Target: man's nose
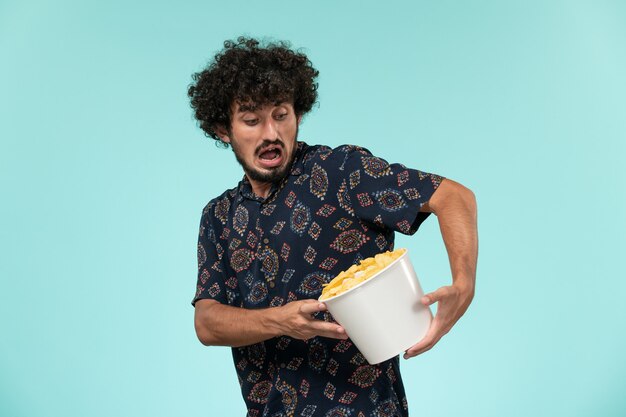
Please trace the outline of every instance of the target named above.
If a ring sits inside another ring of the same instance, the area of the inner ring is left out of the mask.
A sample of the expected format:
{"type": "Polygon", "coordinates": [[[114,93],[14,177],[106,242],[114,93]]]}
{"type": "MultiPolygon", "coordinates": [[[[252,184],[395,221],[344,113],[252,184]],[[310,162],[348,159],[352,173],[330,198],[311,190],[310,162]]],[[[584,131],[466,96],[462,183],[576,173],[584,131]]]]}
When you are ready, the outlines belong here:
{"type": "Polygon", "coordinates": [[[275,122],[272,118],[268,118],[264,121],[263,128],[263,138],[266,139],[273,140],[277,139],[277,131],[275,122]]]}

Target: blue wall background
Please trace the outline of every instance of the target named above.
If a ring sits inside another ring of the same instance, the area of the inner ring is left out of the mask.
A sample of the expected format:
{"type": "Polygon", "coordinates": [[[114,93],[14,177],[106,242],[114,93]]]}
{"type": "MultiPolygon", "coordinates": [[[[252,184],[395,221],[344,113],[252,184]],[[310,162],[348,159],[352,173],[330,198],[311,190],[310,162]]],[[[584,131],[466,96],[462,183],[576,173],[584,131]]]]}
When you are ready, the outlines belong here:
{"type": "MultiPolygon", "coordinates": [[[[467,314],[432,351],[402,364],[412,416],[622,416],[626,413],[625,308],[626,199],[624,159],[626,155],[626,3],[619,1],[330,1],[281,3],[192,1],[162,2],[3,0],[0,4],[0,183],[1,189],[0,416],[243,416],[244,408],[228,348],[205,348],[195,339],[190,302],[195,288],[195,246],[201,210],[208,200],[235,184],[242,174],[230,151],[217,149],[195,125],[185,92],[192,73],[201,69],[225,40],[243,34],[289,40],[306,51],[320,72],[320,105],[303,121],[301,138],[311,143],[363,145],[386,159],[447,176],[473,189],[479,201],[480,252],[477,297],[467,314]]],[[[426,291],[450,281],[445,249],[433,217],[414,238],[398,237],[398,246],[408,247],[426,291]]]]}

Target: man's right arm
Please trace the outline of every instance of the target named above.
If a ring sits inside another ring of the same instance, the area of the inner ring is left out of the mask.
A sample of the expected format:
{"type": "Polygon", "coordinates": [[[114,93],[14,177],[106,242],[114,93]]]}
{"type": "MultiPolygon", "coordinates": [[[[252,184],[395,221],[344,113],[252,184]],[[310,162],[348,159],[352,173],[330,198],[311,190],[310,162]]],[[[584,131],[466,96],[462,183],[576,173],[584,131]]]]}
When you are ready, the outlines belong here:
{"type": "Polygon", "coordinates": [[[342,327],[337,324],[315,319],[311,316],[316,312],[326,311],[326,306],[316,300],[301,300],[291,302],[279,307],[273,307],[261,309],[247,309],[225,305],[210,299],[200,299],[195,302],[195,327],[198,338],[205,345],[212,345],[236,347],[249,345],[264,341],[271,338],[284,335],[303,340],[318,336],[340,339],[344,339],[348,337],[342,327]]]}

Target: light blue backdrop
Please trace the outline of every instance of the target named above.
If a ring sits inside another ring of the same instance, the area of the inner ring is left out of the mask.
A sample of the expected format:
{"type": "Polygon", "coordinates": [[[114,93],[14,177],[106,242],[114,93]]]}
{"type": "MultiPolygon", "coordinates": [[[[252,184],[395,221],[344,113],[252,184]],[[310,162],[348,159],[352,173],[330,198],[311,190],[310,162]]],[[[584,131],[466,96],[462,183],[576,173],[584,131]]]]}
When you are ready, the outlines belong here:
{"type": "MultiPolygon", "coordinates": [[[[301,127],[301,138],[311,143],[362,145],[386,159],[441,174],[465,184],[476,193],[479,205],[480,251],[477,293],[470,310],[434,350],[402,364],[412,416],[622,416],[626,413],[625,308],[626,201],[624,160],[626,156],[626,3],[619,1],[453,1],[163,2],[3,0],[0,4],[0,183],[1,187],[0,416],[242,416],[244,408],[228,348],[204,348],[195,338],[190,304],[195,288],[195,249],[200,212],[208,200],[235,184],[242,174],[230,151],[217,149],[195,125],[185,92],[192,73],[203,67],[225,39],[244,34],[286,39],[305,50],[320,71],[320,103],[301,127]]],[[[408,247],[426,290],[432,290],[449,282],[448,262],[434,217],[413,238],[399,237],[397,247],[408,247]]]]}

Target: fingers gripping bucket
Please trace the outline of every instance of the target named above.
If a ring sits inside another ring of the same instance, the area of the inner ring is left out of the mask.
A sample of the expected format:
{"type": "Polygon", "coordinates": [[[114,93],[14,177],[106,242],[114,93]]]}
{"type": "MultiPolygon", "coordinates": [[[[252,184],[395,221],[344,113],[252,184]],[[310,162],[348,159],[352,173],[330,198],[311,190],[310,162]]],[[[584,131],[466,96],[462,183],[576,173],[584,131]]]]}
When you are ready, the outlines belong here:
{"type": "Polygon", "coordinates": [[[332,316],[345,330],[352,341],[370,364],[377,364],[400,354],[422,339],[428,330],[433,317],[429,307],[422,304],[421,299],[424,294],[408,255],[408,250],[392,263],[372,277],[347,291],[334,297],[323,300],[332,316]]]}

